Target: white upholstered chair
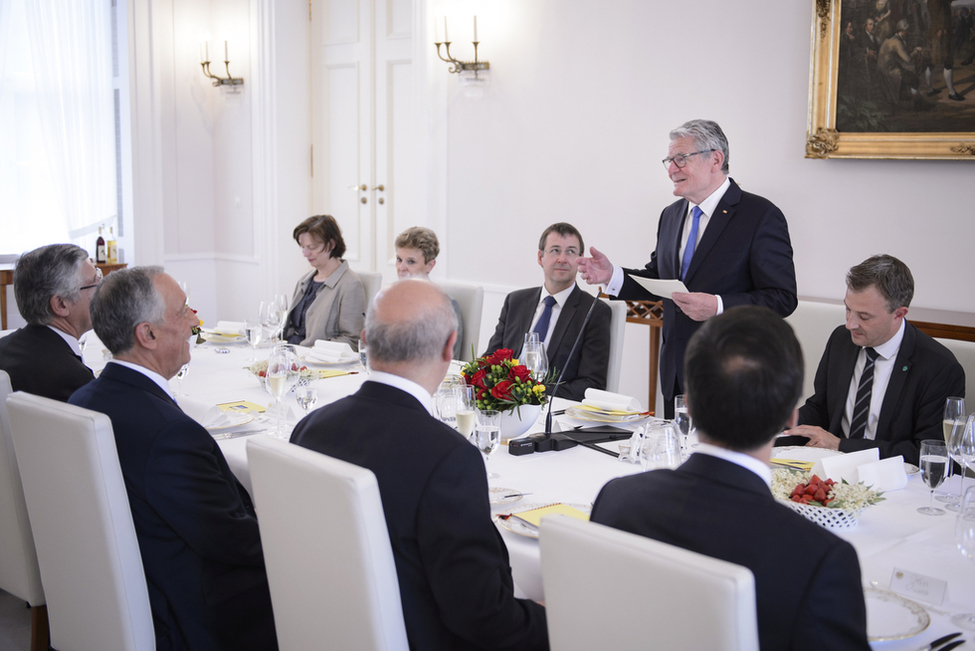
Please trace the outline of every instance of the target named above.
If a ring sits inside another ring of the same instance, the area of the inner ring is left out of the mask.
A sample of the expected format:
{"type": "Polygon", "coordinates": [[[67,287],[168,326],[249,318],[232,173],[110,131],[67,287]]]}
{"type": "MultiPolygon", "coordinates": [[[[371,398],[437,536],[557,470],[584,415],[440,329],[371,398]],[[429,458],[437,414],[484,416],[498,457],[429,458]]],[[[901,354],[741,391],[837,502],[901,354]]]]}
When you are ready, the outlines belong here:
{"type": "Polygon", "coordinates": [[[613,301],[606,299],[601,299],[611,308],[609,359],[607,373],[607,383],[606,390],[612,392],[618,392],[622,363],[627,310],[627,305],[625,301],[613,301]]]}
{"type": "Polygon", "coordinates": [[[954,355],[959,363],[964,369],[966,381],[966,396],[961,396],[966,398],[966,406],[969,411],[975,406],[975,342],[966,341],[954,339],[936,338],[937,341],[947,347],[954,355]]]}
{"type": "Polygon", "coordinates": [[[68,651],[153,651],[156,645],[143,566],[109,418],[103,414],[18,391],[7,398],[7,409],[48,608],[52,647],[68,651]]]}
{"type": "Polygon", "coordinates": [[[472,361],[472,348],[479,350],[479,339],[483,302],[483,287],[459,283],[439,282],[437,283],[453,300],[457,301],[463,320],[463,338],[460,349],[461,353],[460,357],[461,361],[472,361]]]}
{"type": "Polygon", "coordinates": [[[381,273],[375,272],[356,272],[362,283],[365,291],[366,303],[367,309],[372,300],[382,287],[383,278],[381,273]]]}
{"type": "Polygon", "coordinates": [[[404,650],[408,647],[397,576],[376,478],[371,471],[292,444],[263,437],[248,439],[247,450],[280,651],[331,649],[382,650],[404,650]]]}
{"type": "Polygon", "coordinates": [[[758,651],[758,639],[754,579],[750,569],[592,522],[585,522],[562,516],[548,516],[541,521],[540,538],[543,579],[551,650],[556,651],[589,651],[593,649],[707,649],[711,651],[758,651]]]}
{"type": "Polygon", "coordinates": [[[7,373],[0,369],[0,588],[30,604],[32,613],[31,651],[47,651],[48,641],[48,626],[46,605],[30,523],[14,449],[6,408],[6,400],[11,391],[11,383],[7,373]]]}

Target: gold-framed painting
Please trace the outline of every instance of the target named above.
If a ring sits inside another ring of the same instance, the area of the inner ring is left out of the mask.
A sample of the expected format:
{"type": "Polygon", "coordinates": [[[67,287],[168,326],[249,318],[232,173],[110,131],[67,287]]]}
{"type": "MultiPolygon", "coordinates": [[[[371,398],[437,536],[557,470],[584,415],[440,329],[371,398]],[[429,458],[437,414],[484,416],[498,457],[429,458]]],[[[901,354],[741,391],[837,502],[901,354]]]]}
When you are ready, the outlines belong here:
{"type": "Polygon", "coordinates": [[[919,159],[975,160],[975,0],[814,0],[806,158],[919,159]]]}

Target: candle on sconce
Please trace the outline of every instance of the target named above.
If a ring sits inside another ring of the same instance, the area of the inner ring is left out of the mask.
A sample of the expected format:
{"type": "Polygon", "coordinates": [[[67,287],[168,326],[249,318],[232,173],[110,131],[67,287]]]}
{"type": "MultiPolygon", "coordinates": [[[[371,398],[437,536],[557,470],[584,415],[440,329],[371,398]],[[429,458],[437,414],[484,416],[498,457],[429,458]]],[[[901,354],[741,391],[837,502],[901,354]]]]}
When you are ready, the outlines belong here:
{"type": "Polygon", "coordinates": [[[449,42],[448,24],[448,20],[446,16],[444,18],[444,42],[449,42]]]}
{"type": "Polygon", "coordinates": [[[228,43],[225,39],[225,62],[229,62],[228,45],[228,43]]]}
{"type": "Polygon", "coordinates": [[[473,22],[474,36],[473,40],[476,42],[478,41],[477,19],[477,18],[476,14],[473,18],[473,22]]]}
{"type": "Polygon", "coordinates": [[[439,21],[435,16],[434,23],[435,43],[442,43],[443,41],[441,38],[439,23],[439,21]]]}
{"type": "Polygon", "coordinates": [[[205,59],[208,63],[209,60],[208,47],[208,41],[204,41],[205,53],[205,59]]]}
{"type": "Polygon", "coordinates": [[[206,61],[205,55],[204,52],[204,42],[202,39],[199,44],[200,48],[200,51],[201,63],[205,63],[206,61]]]}

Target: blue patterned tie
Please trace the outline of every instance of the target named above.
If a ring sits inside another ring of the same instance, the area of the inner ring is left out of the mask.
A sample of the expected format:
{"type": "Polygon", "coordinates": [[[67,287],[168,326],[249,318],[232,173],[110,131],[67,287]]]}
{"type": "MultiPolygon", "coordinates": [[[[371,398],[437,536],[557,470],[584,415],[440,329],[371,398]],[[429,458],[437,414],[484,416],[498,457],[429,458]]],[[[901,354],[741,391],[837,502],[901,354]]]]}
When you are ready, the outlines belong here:
{"type": "Polygon", "coordinates": [[[879,354],[871,347],[865,348],[866,358],[865,366],[860,378],[854,405],[849,437],[850,439],[863,438],[867,424],[872,396],[872,386],[875,362],[879,354]]]}
{"type": "Polygon", "coordinates": [[[685,277],[690,264],[696,247],[696,242],[699,228],[700,218],[703,213],[699,207],[695,206],[692,210],[693,219],[691,229],[681,262],[681,273],[680,277],[682,281],[685,277]]]}
{"type": "Polygon", "coordinates": [[[538,333],[540,342],[544,342],[546,337],[550,322],[553,308],[557,300],[552,296],[550,295],[544,299],[545,306],[532,332],[538,333]]]}

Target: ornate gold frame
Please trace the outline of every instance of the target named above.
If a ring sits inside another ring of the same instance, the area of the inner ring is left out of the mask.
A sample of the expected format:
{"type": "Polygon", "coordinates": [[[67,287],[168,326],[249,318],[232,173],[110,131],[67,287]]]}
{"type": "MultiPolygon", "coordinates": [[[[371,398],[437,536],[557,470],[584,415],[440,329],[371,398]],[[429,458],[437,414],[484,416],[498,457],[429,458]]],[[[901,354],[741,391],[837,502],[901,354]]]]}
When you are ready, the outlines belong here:
{"type": "Polygon", "coordinates": [[[871,132],[857,133],[838,132],[835,127],[836,119],[837,60],[841,31],[840,18],[841,0],[815,0],[815,15],[811,35],[811,53],[809,95],[809,108],[805,158],[923,159],[975,160],[975,132],[941,133],[875,133],[871,132]]]}

